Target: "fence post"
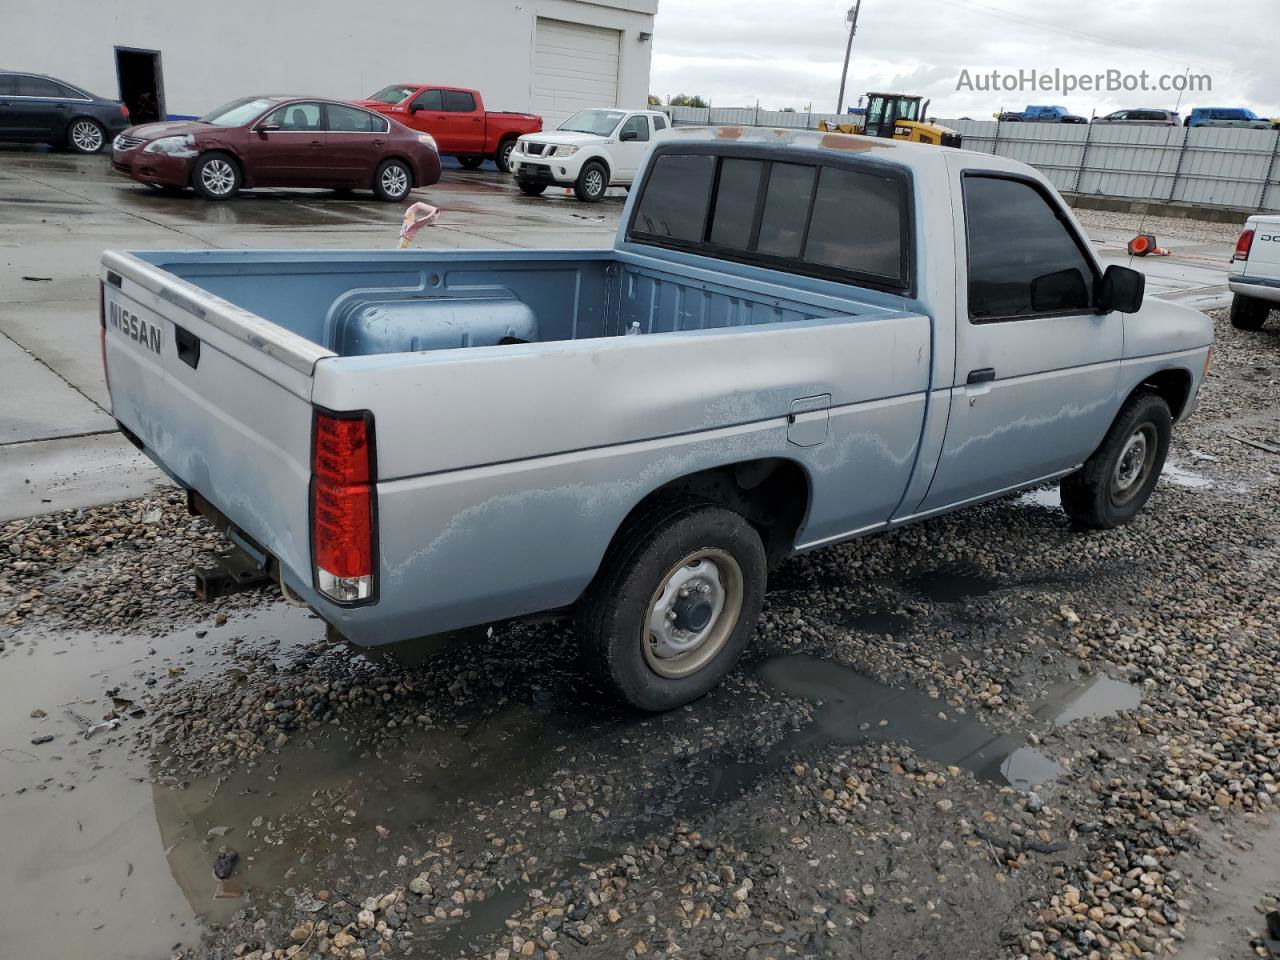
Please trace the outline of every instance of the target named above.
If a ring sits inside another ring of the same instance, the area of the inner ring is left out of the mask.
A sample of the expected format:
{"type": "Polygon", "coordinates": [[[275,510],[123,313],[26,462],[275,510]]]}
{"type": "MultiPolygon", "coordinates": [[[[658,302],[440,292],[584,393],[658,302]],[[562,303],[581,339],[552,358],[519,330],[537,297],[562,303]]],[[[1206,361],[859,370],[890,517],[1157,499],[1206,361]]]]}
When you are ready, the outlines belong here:
{"type": "Polygon", "coordinates": [[[992,147],[992,155],[994,156],[998,155],[998,147],[1000,140],[1000,130],[1002,120],[998,114],[992,147]]]}
{"type": "Polygon", "coordinates": [[[1187,125],[1184,129],[1184,134],[1176,163],[1170,188],[1165,202],[1173,202],[1174,193],[1176,192],[1176,186],[1181,170],[1189,138],[1191,127],[1187,125]]]}
{"type": "Polygon", "coordinates": [[[1265,211],[1266,198],[1272,175],[1276,165],[1277,155],[1280,151],[1280,130],[1276,130],[1273,142],[1273,147],[1263,180],[1259,196],[1257,210],[1265,211]]]}
{"type": "Polygon", "coordinates": [[[1079,164],[1071,193],[1078,196],[1080,183],[1084,170],[1090,144],[1092,131],[1094,124],[1090,121],[1086,135],[1086,139],[1083,146],[1079,164]]]}

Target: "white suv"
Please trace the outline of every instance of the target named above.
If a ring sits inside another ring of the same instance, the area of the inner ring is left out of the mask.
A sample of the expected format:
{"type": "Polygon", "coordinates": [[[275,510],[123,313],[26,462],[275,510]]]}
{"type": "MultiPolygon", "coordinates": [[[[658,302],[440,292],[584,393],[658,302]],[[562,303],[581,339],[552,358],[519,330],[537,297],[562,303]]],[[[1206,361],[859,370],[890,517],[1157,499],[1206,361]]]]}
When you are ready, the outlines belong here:
{"type": "Polygon", "coordinates": [[[652,142],[670,126],[667,117],[661,112],[602,108],[582,110],[565,121],[554,131],[520,136],[510,157],[511,171],[521,191],[530,196],[541,195],[549,185],[572,186],[579,200],[595,203],[603,198],[609,186],[626,186],[632,183],[652,142]]]}

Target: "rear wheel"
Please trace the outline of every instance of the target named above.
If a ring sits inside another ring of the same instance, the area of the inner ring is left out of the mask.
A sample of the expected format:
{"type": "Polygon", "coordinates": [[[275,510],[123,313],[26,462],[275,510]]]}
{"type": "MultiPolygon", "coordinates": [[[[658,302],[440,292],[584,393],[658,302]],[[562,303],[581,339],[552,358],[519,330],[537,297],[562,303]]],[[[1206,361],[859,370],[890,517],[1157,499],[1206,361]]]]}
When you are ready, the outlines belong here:
{"type": "Polygon", "coordinates": [[[374,179],[373,190],[378,199],[390,202],[400,201],[407,197],[412,187],[412,173],[404,162],[395,158],[384,161],[378,168],[374,179]]]}
{"type": "Polygon", "coordinates": [[[516,141],[513,139],[508,139],[501,142],[495,155],[494,160],[496,166],[500,173],[510,173],[510,157],[514,149],[516,141]]]}
{"type": "Polygon", "coordinates": [[[593,160],[584,165],[574,186],[574,190],[578,199],[585,202],[598,202],[603,199],[608,186],[608,172],[602,164],[593,160]]]}
{"type": "Polygon", "coordinates": [[[459,163],[464,169],[471,170],[475,170],[479,168],[484,161],[484,157],[474,156],[463,156],[457,158],[459,163]]]}
{"type": "Polygon", "coordinates": [[[191,182],[196,193],[207,200],[225,200],[234,197],[240,188],[241,176],[237,162],[227,154],[214,152],[206,154],[198,158],[192,171],[191,182]]]}
{"type": "Polygon", "coordinates": [[[100,152],[105,144],[106,138],[105,129],[97,122],[88,118],[78,118],[69,125],[67,135],[67,147],[74,152],[85,154],[94,154],[100,152]]]}
{"type": "Polygon", "coordinates": [[[1143,507],[1157,483],[1165,461],[1171,435],[1172,418],[1167,403],[1158,395],[1145,391],[1136,394],[1125,403],[1101,445],[1080,470],[1064,479],[1061,485],[1061,499],[1064,510],[1077,526],[1093,529],[1108,529],[1128,523],[1143,507]]]}
{"type": "Polygon", "coordinates": [[[518,184],[520,190],[525,194],[529,196],[540,196],[546,190],[547,185],[542,183],[520,182],[518,184]]]}
{"type": "Polygon", "coordinates": [[[664,711],[687,703],[710,691],[735,664],[753,634],[763,599],[767,573],[765,549],[757,532],[741,515],[697,499],[660,503],[629,522],[616,539],[577,613],[576,630],[585,663],[609,693],[644,711],[664,711]]]}
{"type": "Polygon", "coordinates": [[[1245,330],[1259,330],[1266,321],[1272,306],[1266,301],[1236,293],[1233,297],[1230,312],[1230,321],[1235,328],[1245,330]]]}

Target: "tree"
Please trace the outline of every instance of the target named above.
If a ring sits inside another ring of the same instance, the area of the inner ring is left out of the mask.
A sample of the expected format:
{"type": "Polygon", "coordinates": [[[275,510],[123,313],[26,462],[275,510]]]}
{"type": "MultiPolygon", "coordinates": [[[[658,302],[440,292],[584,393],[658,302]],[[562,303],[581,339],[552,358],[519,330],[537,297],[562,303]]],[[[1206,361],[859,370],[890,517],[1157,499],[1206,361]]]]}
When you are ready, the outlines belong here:
{"type": "Polygon", "coordinates": [[[675,106],[681,106],[699,108],[706,108],[710,104],[700,96],[696,95],[691,96],[682,93],[675,96],[670,99],[670,105],[675,106]]]}
{"type": "Polygon", "coordinates": [[[647,99],[647,104],[650,106],[661,106],[662,104],[661,98],[652,94],[648,94],[647,99]]]}

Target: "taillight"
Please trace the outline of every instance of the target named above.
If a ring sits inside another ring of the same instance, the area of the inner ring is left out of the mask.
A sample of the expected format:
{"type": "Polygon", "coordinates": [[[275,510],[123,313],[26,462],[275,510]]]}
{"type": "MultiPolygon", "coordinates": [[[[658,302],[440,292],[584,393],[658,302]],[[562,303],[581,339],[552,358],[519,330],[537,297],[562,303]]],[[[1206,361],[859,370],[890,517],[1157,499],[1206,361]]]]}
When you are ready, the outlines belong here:
{"type": "Polygon", "coordinates": [[[128,106],[122,103],[120,106],[120,113],[124,118],[128,119],[130,117],[128,106]]]}
{"type": "Polygon", "coordinates": [[[1255,233],[1254,229],[1245,229],[1238,239],[1231,261],[1247,261],[1248,259],[1255,233]]]}
{"type": "Polygon", "coordinates": [[[374,523],[376,470],[374,452],[373,416],[368,412],[334,413],[315,410],[313,425],[312,489],[311,493],[312,547],[316,588],[328,598],[344,605],[373,602],[375,559],[374,523]]]}

